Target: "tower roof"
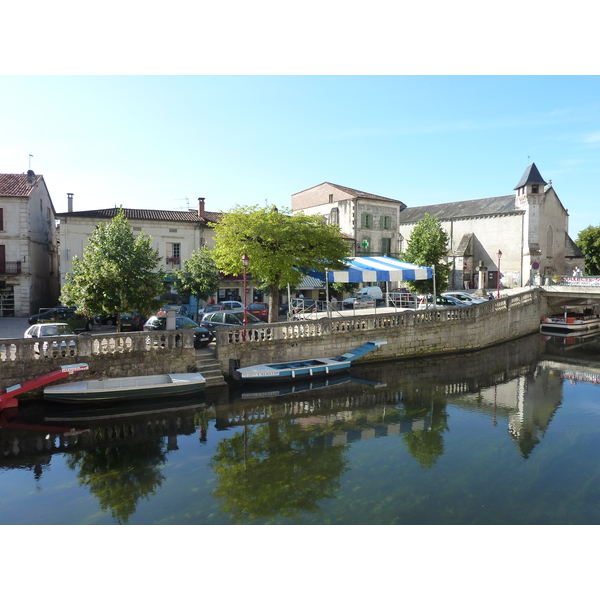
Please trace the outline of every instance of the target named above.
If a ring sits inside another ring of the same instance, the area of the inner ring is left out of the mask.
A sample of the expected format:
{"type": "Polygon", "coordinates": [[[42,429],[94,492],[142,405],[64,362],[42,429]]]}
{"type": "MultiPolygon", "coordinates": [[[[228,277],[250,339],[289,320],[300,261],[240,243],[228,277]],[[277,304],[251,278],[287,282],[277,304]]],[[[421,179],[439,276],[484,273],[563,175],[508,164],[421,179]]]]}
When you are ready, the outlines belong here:
{"type": "Polygon", "coordinates": [[[543,179],[536,166],[535,163],[531,163],[526,169],[521,179],[515,188],[515,190],[526,185],[537,184],[545,185],[546,183],[543,179]]]}

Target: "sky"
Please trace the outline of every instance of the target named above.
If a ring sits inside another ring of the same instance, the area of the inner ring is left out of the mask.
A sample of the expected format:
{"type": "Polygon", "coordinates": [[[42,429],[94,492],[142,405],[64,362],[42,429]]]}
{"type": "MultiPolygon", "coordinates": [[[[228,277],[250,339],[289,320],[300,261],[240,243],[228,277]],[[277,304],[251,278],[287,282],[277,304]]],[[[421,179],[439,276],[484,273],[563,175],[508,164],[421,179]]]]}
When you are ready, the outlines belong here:
{"type": "Polygon", "coordinates": [[[0,173],[24,173],[30,168],[45,177],[56,212],[67,211],[67,193],[74,193],[74,210],[114,207],[180,210],[197,207],[197,198],[205,197],[208,211],[226,211],[236,205],[291,207],[291,195],[326,181],[399,200],[411,207],[511,194],[528,164],[534,161],[546,182],[551,180],[563,205],[569,210],[571,238],[588,225],[599,226],[598,195],[600,188],[600,79],[596,76],[441,76],[311,75],[253,76],[201,75],[139,76],[10,75],[0,77],[0,173]]]}

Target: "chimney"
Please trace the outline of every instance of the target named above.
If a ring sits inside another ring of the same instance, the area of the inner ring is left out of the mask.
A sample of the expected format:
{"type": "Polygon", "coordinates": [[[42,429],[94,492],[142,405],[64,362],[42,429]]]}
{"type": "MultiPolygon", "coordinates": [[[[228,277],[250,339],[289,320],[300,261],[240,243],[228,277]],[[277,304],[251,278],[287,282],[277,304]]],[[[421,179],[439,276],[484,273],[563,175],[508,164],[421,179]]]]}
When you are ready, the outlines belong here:
{"type": "Polygon", "coordinates": [[[198,215],[201,219],[205,217],[205,198],[198,198],[198,215]]]}
{"type": "Polygon", "coordinates": [[[35,181],[36,177],[34,171],[30,169],[30,170],[27,171],[27,185],[31,186],[35,184],[35,181]]]}
{"type": "Polygon", "coordinates": [[[68,201],[68,212],[71,213],[73,212],[73,193],[67,193],[68,201]]]}

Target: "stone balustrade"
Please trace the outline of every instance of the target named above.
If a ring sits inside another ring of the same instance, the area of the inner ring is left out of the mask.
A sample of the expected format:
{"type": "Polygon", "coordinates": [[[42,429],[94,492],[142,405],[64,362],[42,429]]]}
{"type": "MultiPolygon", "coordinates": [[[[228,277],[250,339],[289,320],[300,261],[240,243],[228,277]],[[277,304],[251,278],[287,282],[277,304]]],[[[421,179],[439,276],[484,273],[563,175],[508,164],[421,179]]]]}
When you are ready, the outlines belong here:
{"type": "Polygon", "coordinates": [[[117,377],[158,374],[169,372],[188,372],[195,367],[194,339],[192,331],[171,331],[139,332],[95,334],[93,335],[84,333],[80,335],[6,340],[0,340],[0,389],[8,387],[47,373],[67,364],[86,363],[90,370],[71,376],[70,380],[100,377],[117,377]]]}
{"type": "Polygon", "coordinates": [[[315,319],[293,322],[271,323],[235,328],[223,328],[217,331],[217,358],[223,371],[228,372],[230,359],[238,360],[241,367],[255,364],[332,356],[345,352],[370,340],[385,339],[388,343],[375,352],[366,355],[362,360],[418,356],[478,349],[528,334],[539,329],[542,308],[540,289],[534,288],[521,293],[470,306],[447,309],[406,310],[395,312],[380,312],[344,317],[315,319]]]}

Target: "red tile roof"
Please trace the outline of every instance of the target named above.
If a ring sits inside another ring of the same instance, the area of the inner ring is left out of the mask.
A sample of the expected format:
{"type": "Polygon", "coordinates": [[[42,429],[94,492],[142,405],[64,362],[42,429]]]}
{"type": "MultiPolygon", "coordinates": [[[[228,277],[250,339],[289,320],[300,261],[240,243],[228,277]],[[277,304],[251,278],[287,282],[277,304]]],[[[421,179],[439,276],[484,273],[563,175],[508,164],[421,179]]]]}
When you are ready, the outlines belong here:
{"type": "MultiPolygon", "coordinates": [[[[183,222],[193,223],[216,222],[220,219],[221,213],[206,211],[204,219],[199,217],[197,211],[177,211],[146,209],[131,209],[123,208],[124,215],[127,220],[141,220],[160,221],[183,222]]],[[[120,208],[113,208],[57,213],[57,218],[72,217],[76,217],[94,219],[113,219],[117,214],[120,208]]]]}
{"type": "MultiPolygon", "coordinates": [[[[0,197],[28,197],[34,186],[27,185],[27,174],[0,174],[0,197]]],[[[42,179],[42,175],[35,175],[35,182],[37,183],[42,179]]]]}

